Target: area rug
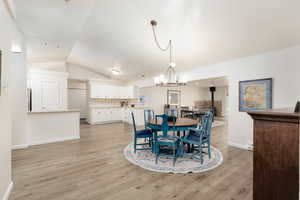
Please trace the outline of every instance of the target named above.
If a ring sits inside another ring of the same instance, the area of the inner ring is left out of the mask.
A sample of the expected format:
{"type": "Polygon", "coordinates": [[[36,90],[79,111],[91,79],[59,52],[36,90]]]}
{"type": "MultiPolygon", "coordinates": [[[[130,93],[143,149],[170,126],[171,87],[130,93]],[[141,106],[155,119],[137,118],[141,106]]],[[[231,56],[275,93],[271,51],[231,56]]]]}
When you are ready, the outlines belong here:
{"type": "Polygon", "coordinates": [[[201,165],[200,161],[189,158],[178,158],[176,162],[175,167],[173,167],[173,158],[159,158],[157,165],[155,162],[155,155],[150,151],[138,151],[134,153],[133,145],[131,142],[124,150],[124,154],[125,158],[133,164],[145,169],[152,171],[166,173],[199,173],[208,171],[213,169],[219,166],[223,161],[223,157],[221,152],[216,148],[212,146],[212,155],[210,160],[208,156],[204,156],[204,161],[202,165],[201,165]]]}

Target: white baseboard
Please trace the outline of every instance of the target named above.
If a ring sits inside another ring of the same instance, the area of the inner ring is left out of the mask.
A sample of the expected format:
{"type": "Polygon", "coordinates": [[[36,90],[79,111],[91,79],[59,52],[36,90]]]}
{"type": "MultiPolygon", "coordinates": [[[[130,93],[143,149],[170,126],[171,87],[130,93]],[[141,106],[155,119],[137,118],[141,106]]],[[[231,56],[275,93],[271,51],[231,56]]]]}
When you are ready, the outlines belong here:
{"type": "Polygon", "coordinates": [[[72,140],[80,139],[80,136],[76,137],[72,137],[64,138],[54,139],[39,141],[35,141],[30,144],[31,145],[36,145],[45,144],[57,142],[61,142],[65,141],[72,140]]]}
{"type": "Polygon", "coordinates": [[[12,146],[12,150],[23,149],[27,148],[30,146],[27,144],[23,144],[19,145],[14,145],[12,146]]]}
{"type": "Polygon", "coordinates": [[[228,145],[231,146],[242,149],[250,151],[254,150],[253,149],[253,147],[249,145],[245,145],[232,142],[228,142],[228,145]]]}
{"type": "Polygon", "coordinates": [[[11,183],[9,184],[5,193],[3,197],[3,200],[8,200],[10,195],[13,188],[13,182],[9,182],[11,183]]]}
{"type": "Polygon", "coordinates": [[[88,120],[88,124],[93,125],[98,125],[107,124],[116,123],[120,123],[123,121],[121,120],[115,120],[117,121],[112,121],[98,122],[89,122],[88,120]]]}

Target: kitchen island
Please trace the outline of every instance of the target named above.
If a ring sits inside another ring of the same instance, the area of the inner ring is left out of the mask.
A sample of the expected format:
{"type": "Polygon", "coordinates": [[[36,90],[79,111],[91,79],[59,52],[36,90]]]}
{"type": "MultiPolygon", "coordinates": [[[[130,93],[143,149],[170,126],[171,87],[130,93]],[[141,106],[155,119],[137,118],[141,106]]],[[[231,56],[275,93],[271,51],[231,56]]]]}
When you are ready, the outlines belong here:
{"type": "Polygon", "coordinates": [[[58,142],[67,140],[80,139],[80,110],[61,110],[59,111],[35,112],[28,112],[28,137],[29,145],[45,144],[46,143],[58,142]]]}

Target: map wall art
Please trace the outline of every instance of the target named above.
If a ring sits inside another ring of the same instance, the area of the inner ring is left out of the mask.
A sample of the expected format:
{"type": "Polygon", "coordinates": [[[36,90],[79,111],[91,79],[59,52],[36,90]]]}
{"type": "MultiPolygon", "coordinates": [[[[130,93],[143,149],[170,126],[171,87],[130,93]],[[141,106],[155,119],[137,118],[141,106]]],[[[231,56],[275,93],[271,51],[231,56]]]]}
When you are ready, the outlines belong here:
{"type": "Polygon", "coordinates": [[[239,110],[242,111],[248,111],[263,110],[272,109],[272,82],[273,82],[272,78],[267,78],[265,79],[250,80],[244,81],[240,81],[239,84],[239,110]]]}

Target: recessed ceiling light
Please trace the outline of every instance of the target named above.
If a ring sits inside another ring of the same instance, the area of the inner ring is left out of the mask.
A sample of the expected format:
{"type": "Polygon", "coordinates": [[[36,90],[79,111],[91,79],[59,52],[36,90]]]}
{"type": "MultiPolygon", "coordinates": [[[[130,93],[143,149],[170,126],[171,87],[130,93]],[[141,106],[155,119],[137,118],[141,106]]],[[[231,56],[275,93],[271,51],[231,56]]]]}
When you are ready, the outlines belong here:
{"type": "Polygon", "coordinates": [[[112,74],[116,75],[120,75],[120,70],[116,69],[112,69],[111,72],[112,70],[112,74]]]}

